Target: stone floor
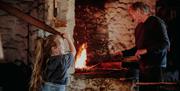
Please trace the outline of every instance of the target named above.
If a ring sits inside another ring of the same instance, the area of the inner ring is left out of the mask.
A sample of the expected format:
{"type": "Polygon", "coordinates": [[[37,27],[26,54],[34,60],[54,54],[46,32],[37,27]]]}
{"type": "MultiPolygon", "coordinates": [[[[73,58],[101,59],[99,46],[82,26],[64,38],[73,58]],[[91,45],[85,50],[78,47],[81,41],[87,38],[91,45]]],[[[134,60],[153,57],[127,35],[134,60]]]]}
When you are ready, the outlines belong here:
{"type": "Polygon", "coordinates": [[[115,78],[89,78],[77,76],[71,76],[70,79],[69,86],[68,84],[67,91],[136,91],[135,88],[135,86],[132,81],[123,81],[119,79],[115,78]]]}

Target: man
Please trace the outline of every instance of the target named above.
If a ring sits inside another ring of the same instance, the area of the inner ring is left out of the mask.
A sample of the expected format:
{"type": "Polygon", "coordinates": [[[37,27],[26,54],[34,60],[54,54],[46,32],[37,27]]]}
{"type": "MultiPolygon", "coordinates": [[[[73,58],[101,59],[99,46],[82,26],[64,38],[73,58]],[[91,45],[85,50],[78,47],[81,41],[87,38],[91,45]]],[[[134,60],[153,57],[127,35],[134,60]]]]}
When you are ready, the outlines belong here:
{"type": "MultiPolygon", "coordinates": [[[[167,51],[170,46],[169,38],[168,37],[166,27],[163,21],[159,18],[155,16],[151,16],[149,6],[145,4],[142,2],[136,2],[132,4],[131,4],[128,10],[129,13],[134,20],[134,21],[138,23],[135,30],[135,48],[131,49],[131,51],[124,51],[122,52],[124,56],[128,55],[133,54],[138,57],[139,57],[139,66],[140,70],[139,79],[140,82],[159,82],[161,78],[162,72],[161,74],[162,69],[166,67],[166,63],[167,59],[166,54],[167,56],[167,51]]],[[[150,86],[145,87],[143,86],[139,88],[141,89],[139,90],[146,91],[157,91],[158,89],[158,87],[154,86],[150,87],[150,86]]]]}

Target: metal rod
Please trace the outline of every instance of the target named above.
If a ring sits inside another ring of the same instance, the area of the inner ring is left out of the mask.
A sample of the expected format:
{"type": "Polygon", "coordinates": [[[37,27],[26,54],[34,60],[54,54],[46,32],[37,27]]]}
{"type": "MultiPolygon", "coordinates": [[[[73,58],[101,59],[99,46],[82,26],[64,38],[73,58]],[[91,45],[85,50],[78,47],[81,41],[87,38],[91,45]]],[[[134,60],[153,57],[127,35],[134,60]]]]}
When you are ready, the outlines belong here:
{"type": "Polygon", "coordinates": [[[143,86],[141,85],[145,86],[148,85],[146,86],[153,85],[177,85],[177,83],[175,82],[138,82],[134,84],[138,85],[143,86]]]}

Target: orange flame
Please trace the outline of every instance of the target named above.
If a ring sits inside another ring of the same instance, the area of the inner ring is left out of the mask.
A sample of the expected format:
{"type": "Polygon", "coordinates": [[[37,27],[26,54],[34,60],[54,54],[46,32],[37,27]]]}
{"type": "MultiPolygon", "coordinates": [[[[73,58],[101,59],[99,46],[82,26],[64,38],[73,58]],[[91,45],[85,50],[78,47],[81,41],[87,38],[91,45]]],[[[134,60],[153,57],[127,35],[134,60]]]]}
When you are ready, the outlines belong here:
{"type": "Polygon", "coordinates": [[[80,47],[78,52],[76,56],[75,64],[75,68],[85,68],[86,67],[87,53],[86,49],[87,47],[87,43],[83,43],[80,47]]]}

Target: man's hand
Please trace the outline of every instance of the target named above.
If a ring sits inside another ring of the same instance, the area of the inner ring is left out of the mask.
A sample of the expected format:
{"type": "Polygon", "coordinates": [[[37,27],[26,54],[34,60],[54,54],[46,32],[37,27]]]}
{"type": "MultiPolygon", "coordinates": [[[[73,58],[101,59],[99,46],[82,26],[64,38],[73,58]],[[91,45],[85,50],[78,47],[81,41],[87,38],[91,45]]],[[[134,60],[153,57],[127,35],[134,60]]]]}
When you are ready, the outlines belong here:
{"type": "Polygon", "coordinates": [[[123,53],[120,51],[119,51],[115,53],[116,55],[123,56],[123,53]]]}
{"type": "Polygon", "coordinates": [[[138,49],[135,54],[135,56],[139,56],[147,53],[147,49],[138,49]]]}

